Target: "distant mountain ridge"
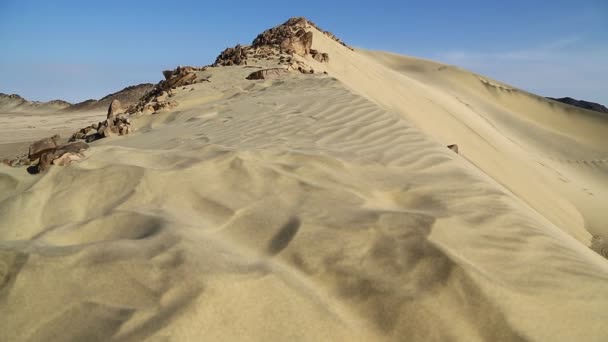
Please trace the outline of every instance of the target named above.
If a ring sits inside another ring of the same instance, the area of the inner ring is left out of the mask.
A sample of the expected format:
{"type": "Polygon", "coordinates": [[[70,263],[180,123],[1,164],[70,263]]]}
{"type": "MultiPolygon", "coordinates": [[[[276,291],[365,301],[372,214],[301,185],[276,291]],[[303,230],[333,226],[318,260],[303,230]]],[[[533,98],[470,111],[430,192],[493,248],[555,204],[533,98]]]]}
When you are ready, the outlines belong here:
{"type": "Polygon", "coordinates": [[[0,93],[0,111],[13,112],[30,111],[34,112],[50,110],[62,110],[72,105],[70,103],[62,100],[53,100],[46,102],[34,101],[30,101],[16,94],[10,94],[0,93]]]}
{"type": "Polygon", "coordinates": [[[570,97],[556,98],[546,97],[549,99],[564,103],[570,105],[581,108],[593,111],[604,113],[608,113],[608,108],[605,106],[597,103],[581,100],[577,100],[570,97]]]}
{"type": "Polygon", "coordinates": [[[100,110],[106,110],[110,104],[114,99],[118,100],[126,107],[136,103],[154,87],[154,85],[150,83],[145,83],[137,85],[129,86],[117,92],[108,95],[98,100],[91,99],[78,103],[72,105],[65,109],[69,111],[83,110],[87,111],[100,110]]]}
{"type": "Polygon", "coordinates": [[[110,104],[114,99],[118,99],[121,103],[127,106],[134,104],[149,91],[155,86],[150,83],[145,83],[127,87],[121,90],[103,97],[99,100],[91,99],[74,104],[63,100],[53,100],[45,102],[37,101],[30,101],[17,94],[10,94],[0,93],[0,112],[32,112],[71,111],[102,111],[107,109],[110,104]]]}

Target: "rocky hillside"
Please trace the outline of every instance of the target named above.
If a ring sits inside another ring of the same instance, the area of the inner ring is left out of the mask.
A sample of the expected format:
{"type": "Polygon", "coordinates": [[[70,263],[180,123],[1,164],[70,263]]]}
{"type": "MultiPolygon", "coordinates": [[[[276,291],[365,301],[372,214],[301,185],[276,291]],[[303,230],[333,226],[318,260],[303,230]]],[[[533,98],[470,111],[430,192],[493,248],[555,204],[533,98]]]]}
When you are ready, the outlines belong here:
{"type": "Polygon", "coordinates": [[[98,100],[87,100],[70,106],[67,110],[73,111],[77,110],[88,111],[105,111],[112,102],[114,100],[119,100],[123,105],[128,106],[136,103],[154,87],[154,85],[149,83],[145,83],[127,87],[117,92],[108,95],[98,100]]]}
{"type": "Polygon", "coordinates": [[[574,106],[585,109],[603,113],[608,113],[608,109],[607,107],[597,103],[582,100],[578,100],[568,97],[558,98],[554,98],[548,97],[549,99],[553,100],[574,106]]]}

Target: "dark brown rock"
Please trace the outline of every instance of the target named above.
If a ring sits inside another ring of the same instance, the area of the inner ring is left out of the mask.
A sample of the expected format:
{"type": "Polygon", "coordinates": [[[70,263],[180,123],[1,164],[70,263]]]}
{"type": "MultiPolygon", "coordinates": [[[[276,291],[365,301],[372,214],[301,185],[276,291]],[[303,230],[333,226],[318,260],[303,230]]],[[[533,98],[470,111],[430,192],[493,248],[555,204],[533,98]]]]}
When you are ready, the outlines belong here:
{"type": "MultiPolygon", "coordinates": [[[[41,172],[45,171],[52,165],[54,160],[66,154],[71,155],[77,154],[80,155],[80,152],[85,150],[89,148],[89,145],[83,142],[77,142],[73,143],[62,145],[55,148],[47,151],[41,155],[38,163],[35,168],[36,168],[37,172],[41,172]]],[[[67,161],[63,160],[62,162],[64,163],[67,161]]],[[[69,156],[65,158],[70,158],[69,156]]]]}
{"type": "Polygon", "coordinates": [[[232,48],[228,48],[221,52],[212,66],[220,66],[243,65],[247,65],[247,53],[250,47],[245,46],[237,45],[232,48]]]}
{"type": "Polygon", "coordinates": [[[451,150],[458,154],[459,152],[458,146],[457,144],[454,144],[446,146],[451,150]]]}
{"type": "Polygon", "coordinates": [[[28,156],[30,160],[34,160],[40,157],[44,153],[55,148],[60,145],[61,139],[59,135],[55,135],[51,137],[43,139],[35,142],[30,145],[29,150],[28,156]]]}

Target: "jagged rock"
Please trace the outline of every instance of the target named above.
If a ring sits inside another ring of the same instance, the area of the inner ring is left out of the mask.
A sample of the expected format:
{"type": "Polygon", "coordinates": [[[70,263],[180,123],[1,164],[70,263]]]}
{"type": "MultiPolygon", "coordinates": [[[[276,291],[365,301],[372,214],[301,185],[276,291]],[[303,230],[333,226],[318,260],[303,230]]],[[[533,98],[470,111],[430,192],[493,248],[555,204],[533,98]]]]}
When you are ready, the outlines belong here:
{"type": "Polygon", "coordinates": [[[283,76],[289,72],[287,69],[279,68],[274,68],[272,69],[268,69],[260,70],[253,72],[245,79],[252,80],[275,79],[283,76]]]}
{"type": "Polygon", "coordinates": [[[446,147],[458,154],[459,152],[458,145],[456,144],[451,144],[453,145],[449,145],[446,147]]]}
{"type": "Polygon", "coordinates": [[[123,109],[120,101],[116,99],[114,99],[111,103],[108,109],[107,116],[107,118],[112,118],[110,117],[114,116],[119,113],[123,113],[124,111],[124,109],[123,109]]]}
{"type": "Polygon", "coordinates": [[[179,75],[168,80],[167,81],[167,87],[170,88],[176,88],[191,84],[196,83],[197,74],[193,73],[184,73],[186,74],[179,75]]]}
{"type": "Polygon", "coordinates": [[[306,28],[307,22],[305,18],[300,17],[296,18],[292,18],[288,20],[284,23],[280,25],[273,28],[267,30],[263,32],[256,37],[252,43],[252,47],[256,47],[268,45],[279,45],[288,38],[294,37],[297,33],[306,28]]]}
{"type": "Polygon", "coordinates": [[[142,110],[144,104],[160,96],[163,92],[167,92],[170,94],[171,89],[193,84],[198,82],[196,71],[203,71],[207,69],[207,67],[200,68],[188,66],[179,66],[174,70],[165,70],[163,73],[165,80],[156,85],[153,89],[142,98],[139,103],[128,110],[128,113],[133,113],[142,110]]]}
{"type": "Polygon", "coordinates": [[[284,39],[280,44],[281,51],[287,53],[292,54],[294,53],[303,56],[309,54],[313,36],[312,32],[307,32],[302,29],[293,36],[284,39]]]}
{"type": "Polygon", "coordinates": [[[53,149],[60,145],[61,139],[59,135],[54,135],[53,137],[47,138],[42,139],[33,143],[29,147],[29,151],[28,156],[30,160],[34,160],[40,157],[41,155],[49,150],[53,149]]]}
{"type": "Polygon", "coordinates": [[[307,25],[307,19],[299,17],[290,19],[283,24],[265,31],[260,34],[255,38],[250,46],[244,46],[238,45],[232,48],[228,48],[221,52],[212,66],[247,65],[248,58],[269,59],[282,53],[297,54],[303,56],[308,54],[312,45],[313,33],[306,31],[307,25]]]}
{"type": "Polygon", "coordinates": [[[245,46],[237,45],[232,48],[228,48],[221,52],[212,66],[220,66],[243,65],[247,65],[247,53],[250,47],[245,46]]]}

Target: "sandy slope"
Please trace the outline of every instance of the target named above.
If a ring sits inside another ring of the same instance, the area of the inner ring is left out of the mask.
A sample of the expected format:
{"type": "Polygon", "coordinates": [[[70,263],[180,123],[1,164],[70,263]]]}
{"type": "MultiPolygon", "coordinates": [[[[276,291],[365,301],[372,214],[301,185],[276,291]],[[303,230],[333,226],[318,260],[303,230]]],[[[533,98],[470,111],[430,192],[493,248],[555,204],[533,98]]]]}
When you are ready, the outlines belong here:
{"type": "Polygon", "coordinates": [[[585,227],[601,232],[604,214],[593,208],[605,195],[602,136],[604,119],[539,100],[534,96],[452,67],[381,53],[350,51],[317,33],[314,45],[331,56],[330,64],[315,65],[316,70],[327,68],[330,76],[293,74],[276,81],[246,81],[253,68],[227,67],[205,70],[211,81],[178,90],[175,99],[181,104],[171,112],[137,118],[135,135],[101,140],[87,152],[87,160],[34,177],[21,170],[0,166],[0,341],[99,340],[129,341],[268,340],[456,340],[469,341],[510,340],[602,341],[608,339],[608,262],[588,248],[591,236],[585,227]],[[443,147],[448,143],[459,143],[461,156],[443,147]],[[591,200],[577,189],[583,186],[595,195],[591,200]],[[593,166],[575,160],[599,160],[593,166]]]}

